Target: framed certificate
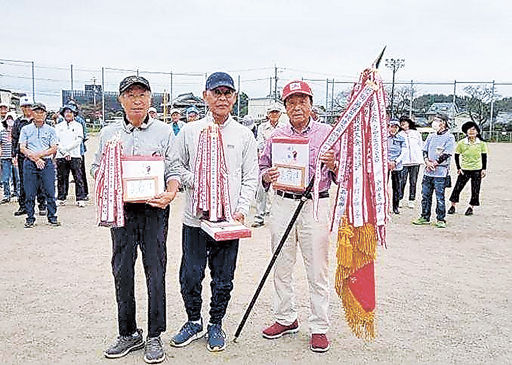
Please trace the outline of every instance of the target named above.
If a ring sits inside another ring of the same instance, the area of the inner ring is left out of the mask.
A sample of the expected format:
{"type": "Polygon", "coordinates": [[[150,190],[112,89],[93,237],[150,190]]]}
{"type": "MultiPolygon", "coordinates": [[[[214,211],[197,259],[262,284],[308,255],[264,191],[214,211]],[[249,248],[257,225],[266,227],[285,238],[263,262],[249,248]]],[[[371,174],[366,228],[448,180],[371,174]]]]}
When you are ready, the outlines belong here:
{"type": "Polygon", "coordinates": [[[277,190],[277,188],[285,190],[303,191],[306,187],[305,172],[305,167],[292,165],[282,164],[274,164],[274,167],[277,167],[280,174],[274,186],[277,190]]]}
{"type": "Polygon", "coordinates": [[[160,156],[122,156],[121,161],[122,168],[123,202],[136,202],[143,203],[165,190],[164,174],[165,170],[164,158],[160,156]]]}
{"type": "Polygon", "coordinates": [[[122,179],[123,185],[123,202],[144,202],[151,198],[155,196],[155,192],[159,191],[158,186],[158,181],[157,177],[153,176],[154,177],[144,177],[124,178],[122,179]]]}
{"type": "Polygon", "coordinates": [[[274,189],[289,191],[295,191],[300,192],[304,190],[308,184],[309,174],[309,140],[305,138],[277,137],[272,139],[272,162],[273,166],[278,168],[280,175],[278,179],[273,185],[274,189]]]}

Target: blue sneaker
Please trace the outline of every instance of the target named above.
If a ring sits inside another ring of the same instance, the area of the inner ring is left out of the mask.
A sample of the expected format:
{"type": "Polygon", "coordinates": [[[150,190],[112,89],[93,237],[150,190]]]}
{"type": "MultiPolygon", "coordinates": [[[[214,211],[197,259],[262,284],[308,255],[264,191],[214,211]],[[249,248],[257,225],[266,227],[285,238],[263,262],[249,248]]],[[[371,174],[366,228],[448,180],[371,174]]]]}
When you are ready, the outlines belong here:
{"type": "Polygon", "coordinates": [[[176,347],[183,347],[187,345],[193,341],[203,337],[206,331],[205,332],[203,328],[202,319],[200,324],[189,321],[185,323],[177,334],[170,340],[170,345],[176,347]]]}
{"type": "Polygon", "coordinates": [[[207,349],[212,352],[216,352],[224,350],[226,348],[226,344],[225,339],[226,339],[226,335],[222,328],[220,324],[209,324],[207,330],[207,349]]]}

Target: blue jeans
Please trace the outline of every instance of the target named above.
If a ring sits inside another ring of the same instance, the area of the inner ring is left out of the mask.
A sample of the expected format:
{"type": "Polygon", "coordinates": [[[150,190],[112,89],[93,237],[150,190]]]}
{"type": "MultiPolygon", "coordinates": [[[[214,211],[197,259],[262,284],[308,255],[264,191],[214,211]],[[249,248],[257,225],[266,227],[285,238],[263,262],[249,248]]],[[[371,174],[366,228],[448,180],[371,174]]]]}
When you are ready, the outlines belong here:
{"type": "Polygon", "coordinates": [[[11,195],[10,188],[11,173],[12,167],[12,159],[8,158],[4,159],[4,158],[1,159],[2,177],[1,182],[2,182],[4,194],[4,198],[9,199],[10,199],[11,195]]]}
{"type": "Polygon", "coordinates": [[[13,180],[14,194],[11,194],[18,197],[20,196],[20,176],[18,166],[13,164],[12,167],[12,176],[13,180]]]}
{"type": "Polygon", "coordinates": [[[447,181],[447,177],[432,177],[424,175],[422,182],[422,211],[421,216],[426,219],[430,220],[431,213],[432,199],[433,191],[435,190],[437,206],[436,204],[436,215],[438,221],[444,221],[446,213],[445,200],[445,190],[447,181]]]}
{"type": "Polygon", "coordinates": [[[35,201],[39,186],[41,187],[42,195],[46,198],[48,213],[47,217],[49,221],[56,221],[57,219],[56,213],[57,209],[55,201],[55,170],[54,165],[51,159],[46,159],[44,168],[42,169],[37,168],[36,164],[28,158],[24,160],[23,169],[23,177],[24,181],[23,186],[26,198],[25,203],[27,214],[26,222],[35,222],[34,209],[35,201]]]}

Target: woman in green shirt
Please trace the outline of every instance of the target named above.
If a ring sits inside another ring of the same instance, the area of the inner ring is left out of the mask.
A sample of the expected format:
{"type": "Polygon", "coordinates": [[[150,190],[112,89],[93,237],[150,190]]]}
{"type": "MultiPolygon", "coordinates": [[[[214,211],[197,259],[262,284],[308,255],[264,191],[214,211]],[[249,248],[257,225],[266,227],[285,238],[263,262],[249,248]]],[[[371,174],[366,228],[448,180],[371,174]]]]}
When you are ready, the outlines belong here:
{"type": "Polygon", "coordinates": [[[471,121],[462,124],[462,131],[466,134],[466,138],[460,140],[457,144],[455,154],[455,161],[458,175],[456,183],[450,197],[451,206],[447,214],[454,214],[456,205],[459,201],[460,192],[462,191],[468,181],[471,180],[471,197],[468,208],[464,214],[468,216],[473,214],[473,208],[480,205],[479,199],[481,180],[486,176],[487,160],[487,145],[480,136],[480,127],[475,123],[471,121]]]}

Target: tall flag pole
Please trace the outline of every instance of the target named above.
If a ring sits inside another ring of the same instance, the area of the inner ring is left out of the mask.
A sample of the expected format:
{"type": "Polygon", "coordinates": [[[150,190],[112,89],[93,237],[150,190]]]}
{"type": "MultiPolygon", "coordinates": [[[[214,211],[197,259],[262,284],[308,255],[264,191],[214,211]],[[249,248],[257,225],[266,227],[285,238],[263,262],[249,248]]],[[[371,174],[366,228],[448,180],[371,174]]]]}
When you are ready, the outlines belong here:
{"type": "MultiPolygon", "coordinates": [[[[337,267],[335,281],[335,289],[341,299],[348,325],[357,337],[369,340],[375,338],[375,288],[374,265],[377,244],[385,245],[388,204],[387,189],[387,130],[386,97],[382,81],[377,70],[386,47],[371,66],[362,72],[350,95],[347,108],[321,146],[318,155],[320,156],[332,148],[335,144],[340,143],[340,157],[337,177],[338,187],[336,202],[333,211],[331,230],[336,229],[338,233],[337,250],[337,267]]],[[[313,192],[315,218],[317,218],[319,181],[315,181],[313,192]]],[[[316,167],[316,174],[320,175],[321,161],[317,158],[316,167]]]]}

